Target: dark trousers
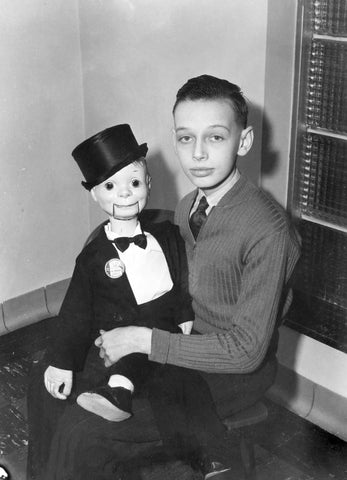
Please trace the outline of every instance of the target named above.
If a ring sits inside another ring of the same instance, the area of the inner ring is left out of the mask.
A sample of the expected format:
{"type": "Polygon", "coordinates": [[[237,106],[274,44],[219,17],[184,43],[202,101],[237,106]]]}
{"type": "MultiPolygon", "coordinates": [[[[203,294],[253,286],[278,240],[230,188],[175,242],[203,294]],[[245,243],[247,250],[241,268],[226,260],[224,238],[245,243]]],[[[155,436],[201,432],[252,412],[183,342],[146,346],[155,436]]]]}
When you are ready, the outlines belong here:
{"type": "MultiPolygon", "coordinates": [[[[28,395],[29,446],[28,455],[28,479],[55,480],[81,480],[87,478],[93,480],[118,480],[127,460],[134,466],[134,459],[149,458],[153,461],[157,451],[161,449],[162,441],[161,435],[173,436],[169,418],[164,418],[162,424],[162,433],[159,432],[156,419],[149,401],[144,395],[135,398],[133,404],[134,416],[128,420],[118,423],[110,422],[83,409],[73,402],[54,399],[46,391],[43,382],[43,374],[46,364],[35,364],[32,370],[28,395]]],[[[254,403],[261,398],[274,381],[276,372],[276,362],[273,358],[254,373],[243,375],[209,374],[201,374],[203,380],[207,382],[219,417],[223,418],[254,403]]],[[[198,425],[204,438],[206,432],[213,431],[211,425],[198,425]]],[[[172,393],[169,386],[167,393],[169,397],[172,393]]],[[[130,480],[130,475],[124,477],[130,480]]]]}
{"type": "MultiPolygon", "coordinates": [[[[153,329],[158,328],[173,333],[183,333],[175,322],[175,310],[177,306],[178,299],[175,289],[172,290],[152,301],[139,305],[131,313],[131,315],[128,319],[126,307],[123,314],[124,323],[116,326],[130,325],[143,326],[153,329]]],[[[106,370],[108,377],[115,374],[123,375],[131,380],[136,390],[140,390],[147,381],[154,375],[158,365],[148,360],[148,356],[140,353],[135,353],[124,357],[106,370]]],[[[116,328],[113,324],[112,328],[116,328]]]]}
{"type": "Polygon", "coordinates": [[[168,365],[165,365],[158,369],[157,374],[149,385],[148,398],[165,451],[170,455],[191,464],[194,468],[198,468],[204,458],[212,455],[216,461],[218,451],[215,447],[223,443],[225,435],[225,429],[218,415],[208,384],[199,372],[168,365]]]}

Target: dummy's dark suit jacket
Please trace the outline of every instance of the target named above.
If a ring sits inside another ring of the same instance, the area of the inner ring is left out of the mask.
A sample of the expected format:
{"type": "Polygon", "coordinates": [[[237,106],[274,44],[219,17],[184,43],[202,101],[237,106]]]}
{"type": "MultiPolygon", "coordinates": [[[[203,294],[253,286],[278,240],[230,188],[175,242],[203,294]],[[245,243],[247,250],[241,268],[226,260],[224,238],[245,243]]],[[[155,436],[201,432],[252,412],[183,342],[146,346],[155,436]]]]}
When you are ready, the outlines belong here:
{"type": "MultiPolygon", "coordinates": [[[[121,277],[114,279],[108,277],[105,272],[105,263],[112,258],[119,258],[118,252],[107,238],[102,227],[97,235],[82,251],[77,258],[73,275],[59,314],[55,338],[47,356],[51,365],[59,368],[76,371],[82,370],[88,350],[99,334],[99,329],[108,330],[120,326],[136,324],[141,326],[141,319],[138,315],[139,308],[137,304],[125,272],[121,277]]],[[[174,306],[173,321],[177,325],[193,319],[193,314],[190,297],[188,293],[188,280],[187,265],[184,242],[180,236],[178,227],[166,221],[161,223],[146,224],[142,223],[142,228],[153,235],[159,243],[165,255],[174,286],[173,288],[177,298],[174,306]]],[[[148,272],[143,272],[144,277],[148,272]]],[[[156,325],[147,325],[151,327],[156,325]]]]}

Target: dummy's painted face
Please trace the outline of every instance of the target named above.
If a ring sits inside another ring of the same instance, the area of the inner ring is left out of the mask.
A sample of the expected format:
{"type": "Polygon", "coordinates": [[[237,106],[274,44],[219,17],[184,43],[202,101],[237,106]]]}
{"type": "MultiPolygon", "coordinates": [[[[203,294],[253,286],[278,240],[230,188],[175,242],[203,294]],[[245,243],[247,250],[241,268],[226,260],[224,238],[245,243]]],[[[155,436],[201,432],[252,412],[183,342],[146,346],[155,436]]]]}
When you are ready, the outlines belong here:
{"type": "Polygon", "coordinates": [[[194,185],[200,188],[208,195],[214,192],[223,186],[235,171],[237,156],[246,154],[251,147],[253,139],[252,126],[245,129],[237,122],[235,113],[229,101],[220,99],[214,100],[203,100],[183,101],[177,105],[174,115],[174,146],[183,170],[194,185]]]}
{"type": "Polygon", "coordinates": [[[92,197],[100,206],[105,213],[110,217],[120,220],[129,220],[136,217],[142,211],[146,204],[148,199],[150,188],[150,179],[145,166],[142,162],[135,162],[126,166],[103,182],[96,186],[91,191],[92,197]]]}

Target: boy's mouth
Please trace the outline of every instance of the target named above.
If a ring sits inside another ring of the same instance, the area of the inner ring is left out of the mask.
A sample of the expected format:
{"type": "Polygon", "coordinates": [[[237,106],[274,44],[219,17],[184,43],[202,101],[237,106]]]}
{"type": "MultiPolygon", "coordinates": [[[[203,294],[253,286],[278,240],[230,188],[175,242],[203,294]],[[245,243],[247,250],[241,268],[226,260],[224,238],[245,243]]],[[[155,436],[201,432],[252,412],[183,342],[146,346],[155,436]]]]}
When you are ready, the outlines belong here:
{"type": "Polygon", "coordinates": [[[213,169],[211,168],[194,168],[190,169],[190,171],[191,174],[196,177],[204,177],[210,175],[213,171],[213,169]]]}

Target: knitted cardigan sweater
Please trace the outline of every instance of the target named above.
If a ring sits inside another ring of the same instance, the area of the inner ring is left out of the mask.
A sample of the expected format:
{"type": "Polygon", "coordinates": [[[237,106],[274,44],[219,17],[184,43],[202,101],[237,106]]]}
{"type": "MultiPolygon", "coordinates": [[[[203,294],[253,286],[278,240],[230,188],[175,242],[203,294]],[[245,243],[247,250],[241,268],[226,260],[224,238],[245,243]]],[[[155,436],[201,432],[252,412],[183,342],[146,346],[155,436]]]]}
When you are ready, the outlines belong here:
{"type": "Polygon", "coordinates": [[[195,314],[194,329],[203,335],[188,335],[172,334],[157,329],[153,329],[150,360],[186,367],[212,373],[246,373],[254,371],[277,349],[278,327],[291,302],[291,293],[289,281],[300,252],[299,237],[289,223],[285,212],[276,202],[242,176],[210,212],[195,241],[189,226],[189,213],[196,195],[196,190],[184,197],[177,207],[175,220],[185,241],[189,268],[189,286],[195,314]]]}

